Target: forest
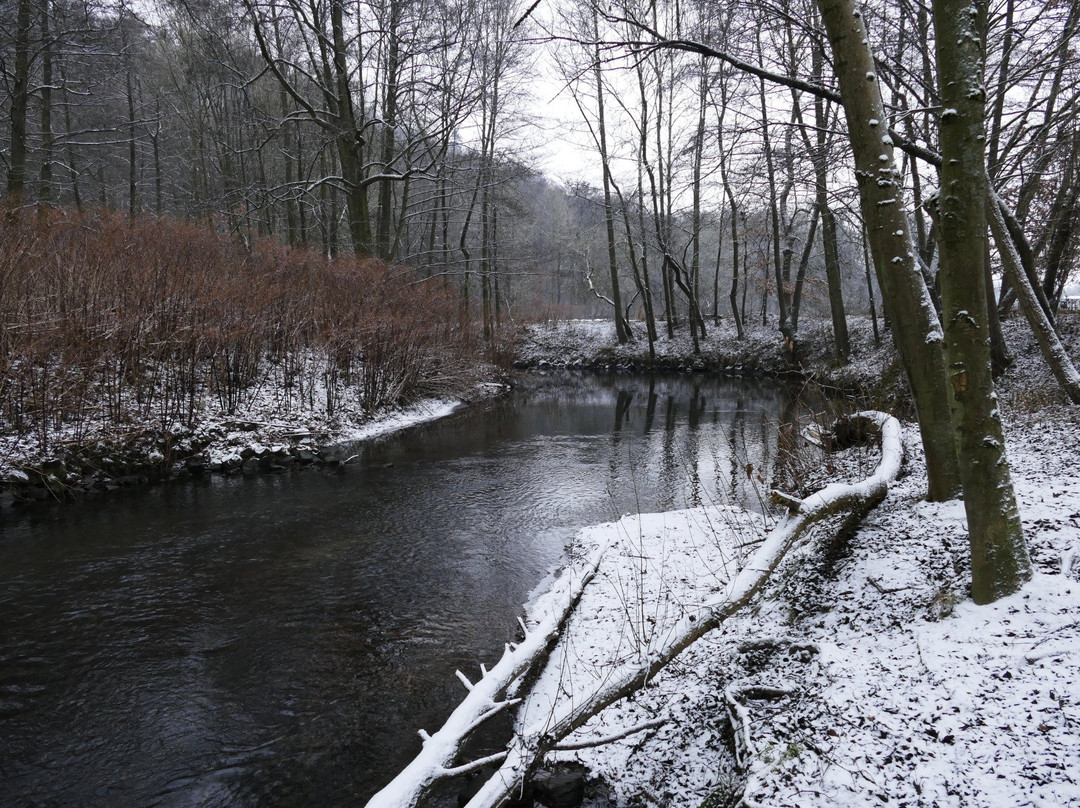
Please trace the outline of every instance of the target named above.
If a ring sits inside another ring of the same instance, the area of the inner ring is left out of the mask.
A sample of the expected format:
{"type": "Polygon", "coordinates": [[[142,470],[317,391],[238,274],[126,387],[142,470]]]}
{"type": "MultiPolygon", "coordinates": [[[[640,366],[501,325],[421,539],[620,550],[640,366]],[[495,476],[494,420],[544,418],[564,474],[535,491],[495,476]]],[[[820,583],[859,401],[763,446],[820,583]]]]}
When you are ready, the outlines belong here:
{"type": "MultiPolygon", "coordinates": [[[[816,4],[808,2],[708,4],[539,4],[529,13],[517,4],[414,0],[375,2],[164,2],[149,4],[5,0],[1,36],[4,121],[0,142],[8,200],[84,211],[100,208],[198,223],[248,244],[267,237],[325,254],[371,256],[454,289],[487,332],[528,317],[618,314],[660,328],[706,329],[706,318],[773,321],[794,335],[803,305],[814,313],[879,311],[828,49],[816,4]],[[586,179],[539,173],[538,148],[554,138],[575,163],[593,167],[586,179]]],[[[986,157],[991,182],[1008,207],[1010,229],[1048,307],[1056,309],[1074,259],[1077,204],[1075,7],[1069,2],[1033,3],[994,2],[985,23],[986,157]]],[[[940,114],[930,10],[917,2],[889,2],[865,8],[887,116],[879,126],[894,133],[919,256],[929,276],[936,272],[934,225],[926,204],[937,186],[940,114]]],[[[1008,282],[999,285],[998,305],[1005,314],[1015,296],[1008,282]]]]}
{"type": "MultiPolygon", "coordinates": [[[[46,216],[41,241],[26,237],[21,208],[56,209],[89,222],[113,209],[132,222],[180,220],[218,234],[252,255],[256,273],[292,272],[257,258],[267,240],[332,260],[376,261],[397,286],[442,296],[442,330],[473,323],[490,349],[511,324],[585,314],[611,316],[619,343],[632,341],[639,321],[651,355],[658,335],[686,327],[695,346],[720,319],[777,328],[793,365],[798,365],[800,317],[805,308],[831,321],[836,362],[850,356],[847,314],[860,310],[888,320],[909,380],[927,453],[932,499],[955,493],[983,436],[1001,445],[983,344],[988,340],[995,373],[1009,364],[999,320],[1019,304],[1062,388],[1080,402],[1080,380],[1053,327],[1076,258],[1080,184],[1076,122],[1079,72],[1074,45],[1080,11],[1069,2],[923,6],[915,3],[668,4],[601,6],[452,2],[165,2],[145,7],[19,0],[5,9],[3,39],[6,192],[4,322],[7,418],[19,427],[33,411],[63,420],[82,388],[96,385],[118,401],[122,380],[145,374],[141,359],[163,349],[172,359],[164,420],[178,414],[203,373],[224,380],[224,409],[230,413],[260,350],[282,356],[318,337],[328,391],[366,354],[359,326],[315,325],[317,313],[278,339],[268,332],[291,328],[260,304],[237,319],[265,332],[253,334],[176,311],[202,305],[167,285],[208,271],[193,246],[186,267],[150,269],[187,230],[161,230],[157,260],[135,262],[160,277],[152,297],[119,316],[109,293],[89,296],[81,311],[99,338],[80,337],[71,319],[71,262],[55,253],[46,216]],[[601,175],[598,187],[581,180],[562,184],[530,167],[530,151],[552,132],[542,113],[550,90],[578,110],[577,139],[601,175]],[[950,415],[944,363],[954,384],[973,390],[950,415]],[[95,354],[96,361],[70,361],[56,343],[95,354]],[[117,340],[134,346],[132,356],[91,347],[117,340]],[[953,452],[954,433],[975,442],[953,452]],[[169,335],[142,338],[162,326],[169,335]]],[[[364,408],[403,399],[425,362],[415,351],[413,365],[362,396],[364,408]]],[[[88,272],[120,272],[104,252],[85,261],[88,272]]],[[[400,292],[397,311],[417,311],[400,292]]],[[[218,278],[189,286],[207,293],[218,278]]]]}
{"type": "MultiPolygon", "coordinates": [[[[601,319],[612,327],[607,357],[633,346],[654,370],[665,343],[689,341],[683,369],[722,370],[701,357],[716,333],[746,347],[765,334],[792,378],[832,380],[867,357],[852,325],[893,346],[907,427],[880,411],[855,416],[856,443],[877,440],[882,459],[860,484],[822,483],[817,492],[767,494],[780,515],[760,536],[728,550],[748,564],[722,568],[723,584],[644,626],[642,610],[635,654],[617,661],[609,682],[568,708],[543,702],[564,672],[548,659],[577,602],[602,568],[600,556],[623,539],[601,537],[595,560],[582,550],[541,606],[497,665],[474,681],[457,671],[469,695],[411,765],[372,804],[416,806],[443,780],[494,770],[471,804],[500,806],[569,735],[651,681],[721,622],[756,641],[745,607],[768,586],[814,600],[805,583],[769,578],[829,520],[864,518],[895,487],[908,493],[875,523],[893,546],[913,532],[922,556],[888,562],[946,604],[934,623],[967,598],[997,619],[1035,592],[1026,638],[1033,641],[1077,569],[1068,537],[1047,538],[1046,524],[1063,523],[1072,479],[1061,475],[1080,389],[1071,324],[1080,240],[1080,5],[1070,0],[749,0],[722,4],[679,0],[144,0],[0,0],[0,156],[6,184],[0,206],[0,457],[4,486],[30,480],[22,458],[78,457],[34,466],[44,496],[101,485],[116,435],[150,442],[147,456],[188,463],[214,440],[232,441],[219,469],[236,473],[247,462],[282,472],[311,451],[249,445],[269,426],[284,440],[438,397],[465,398],[521,357],[523,340],[552,324],[601,319]],[[508,695],[540,658],[555,671],[522,710],[508,749],[461,764],[467,736],[518,699],[508,695]],[[1033,505],[1039,485],[1030,451],[1011,467],[1006,440],[1034,441],[1030,412],[1057,420],[1047,434],[1063,505],[1033,505]],[[944,535],[961,523],[963,560],[916,526],[916,509],[944,535]],[[1021,394],[1012,367],[1043,381],[1021,394]]],[[[725,694],[739,756],[752,756],[747,704],[791,695],[785,687],[753,684],[725,694]]],[[[797,620],[772,617],[769,653],[827,657],[827,629],[819,647],[778,635],[797,620]]],[[[885,399],[879,380],[829,391],[864,401],[885,399]]],[[[855,588],[887,597],[917,584],[889,588],[868,572],[855,588]]],[[[653,523],[640,514],[611,530],[642,534],[653,523]]],[[[618,394],[617,434],[634,396],[618,394]]],[[[760,779],[778,795],[780,762],[760,779]]],[[[617,739],[661,726],[648,716],[617,739]]],[[[864,546],[854,565],[879,563],[864,546]]],[[[328,463],[340,473],[360,452],[328,463]]],[[[647,434],[658,402],[651,382],[647,434]]],[[[966,655],[950,645],[945,667],[966,655]]],[[[747,461],[746,479],[767,479],[747,461]]],[[[886,656],[908,641],[894,634],[886,656]]],[[[821,451],[840,439],[826,429],[821,451]]]]}

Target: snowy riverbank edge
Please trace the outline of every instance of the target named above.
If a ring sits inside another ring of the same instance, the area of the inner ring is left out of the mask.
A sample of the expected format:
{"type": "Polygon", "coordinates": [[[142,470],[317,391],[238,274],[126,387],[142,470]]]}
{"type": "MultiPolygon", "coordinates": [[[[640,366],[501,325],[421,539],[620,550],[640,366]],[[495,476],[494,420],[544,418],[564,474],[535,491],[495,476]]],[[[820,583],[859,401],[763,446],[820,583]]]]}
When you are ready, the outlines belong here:
{"type": "MultiPolygon", "coordinates": [[[[905,471],[884,502],[837,542],[823,529],[791,554],[758,603],[697,643],[632,700],[615,705],[583,729],[580,741],[607,737],[619,728],[658,723],[658,727],[600,746],[562,753],[561,761],[584,765],[610,792],[599,804],[696,808],[700,806],[907,806],[979,808],[1080,805],[1080,538],[1080,491],[1076,439],[1080,431],[1080,408],[1064,404],[1023,323],[1012,320],[1005,330],[1016,362],[998,384],[1007,422],[1009,458],[1036,574],[1020,593],[989,606],[975,606],[969,598],[970,564],[962,502],[925,503],[926,476],[916,427],[904,427],[905,471]],[[732,764],[732,716],[744,744],[741,767],[732,764]]],[[[703,525],[687,535],[657,530],[661,546],[689,542],[691,567],[680,572],[665,549],[662,564],[671,601],[693,602],[703,566],[722,566],[722,556],[702,565],[702,548],[722,546],[708,526],[721,520],[685,513],[664,515],[664,520],[703,525]]],[[[644,534],[624,521],[582,532],[583,543],[644,534]]],[[[620,560],[645,554],[640,546],[609,554],[611,567],[597,577],[618,578],[620,560]]],[[[1062,324],[1066,339],[1075,355],[1077,330],[1075,322],[1062,324]]],[[[586,635],[575,642],[585,645],[603,641],[586,635]]]]}
{"type": "Polygon", "coordinates": [[[524,326],[514,348],[515,366],[528,369],[575,368],[628,372],[669,371],[716,371],[733,376],[775,377],[814,381],[828,388],[892,398],[901,394],[902,380],[889,335],[879,331],[879,340],[874,339],[874,326],[868,317],[849,317],[851,349],[850,362],[837,363],[831,327],[827,322],[808,323],[802,327],[795,364],[783,352],[783,340],[776,327],[749,323],[741,340],[729,319],[710,326],[696,353],[686,327],[679,328],[670,338],[663,329],[654,345],[655,356],[650,356],[643,324],[633,323],[634,342],[618,345],[611,320],[575,320],[540,323],[524,326]]]}
{"type": "MultiPolygon", "coordinates": [[[[33,433],[0,435],[0,514],[18,504],[81,499],[132,486],[211,473],[275,473],[309,465],[334,465],[344,460],[337,448],[447,414],[447,408],[474,403],[506,392],[506,385],[492,381],[499,375],[491,365],[477,368],[478,382],[466,391],[373,414],[362,411],[347,390],[335,392],[333,413],[327,414],[328,396],[319,374],[308,380],[309,389],[302,396],[281,381],[280,368],[266,367],[261,383],[242,394],[233,415],[222,414],[214,398],[206,394],[196,409],[200,414],[193,426],[164,422],[154,415],[132,416],[125,430],[98,424],[89,416],[78,427],[56,430],[45,445],[33,433]]],[[[611,321],[571,321],[525,326],[513,352],[518,367],[585,367],[601,370],[713,370],[738,375],[800,376],[785,364],[776,330],[752,329],[741,342],[726,324],[712,328],[698,355],[684,332],[657,342],[657,362],[647,363],[643,338],[628,346],[617,346],[611,321]]],[[[831,337],[825,325],[809,325],[801,350],[802,378],[814,378],[829,386],[864,391],[871,383],[884,390],[879,379],[896,376],[888,371],[893,355],[889,347],[874,346],[870,322],[852,318],[854,361],[841,367],[830,361],[831,337]]],[[[132,400],[130,412],[137,413],[142,405],[132,400]]]]}
{"type": "Polygon", "coordinates": [[[333,467],[347,463],[357,444],[448,416],[460,408],[504,395],[510,390],[504,382],[479,382],[463,395],[427,399],[369,414],[354,407],[341,407],[332,418],[315,409],[284,408],[272,393],[254,396],[240,415],[206,415],[191,429],[176,423],[165,429],[151,423],[133,427],[123,434],[101,435],[91,440],[71,439],[44,451],[34,440],[0,436],[0,513],[21,503],[71,500],[100,495],[117,489],[172,479],[181,480],[209,473],[230,474],[279,473],[306,466],[333,467]]]}

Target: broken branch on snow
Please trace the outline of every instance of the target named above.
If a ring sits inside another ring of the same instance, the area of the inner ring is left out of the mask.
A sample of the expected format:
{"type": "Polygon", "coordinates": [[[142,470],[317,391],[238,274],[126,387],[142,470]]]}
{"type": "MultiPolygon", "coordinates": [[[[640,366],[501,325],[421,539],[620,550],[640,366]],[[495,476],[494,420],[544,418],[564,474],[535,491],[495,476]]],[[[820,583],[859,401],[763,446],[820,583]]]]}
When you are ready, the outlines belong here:
{"type": "Polygon", "coordinates": [[[599,564],[607,545],[602,545],[594,550],[582,565],[570,567],[537,603],[531,626],[525,626],[525,638],[516,645],[508,644],[499,662],[489,670],[482,668],[483,676],[475,682],[470,682],[460,671],[456,672],[469,692],[439,730],[432,735],[420,729],[423,746],[416,758],[367,803],[367,808],[403,808],[416,805],[431,788],[442,779],[469,772],[504,757],[504,753],[456,767],[454,762],[464,742],[475,728],[516,700],[501,700],[507,688],[534,666],[554,640],[599,564]]]}
{"type": "MultiPolygon", "coordinates": [[[[900,426],[896,419],[881,412],[864,412],[855,416],[864,432],[881,433],[882,457],[873,475],[855,484],[834,483],[801,500],[786,498],[788,511],[741,570],[720,594],[689,610],[659,644],[613,665],[592,687],[576,692],[516,731],[505,752],[484,761],[502,758],[502,764],[469,802],[467,808],[499,808],[521,788],[549,752],[555,750],[567,736],[608,706],[637,691],[694,642],[743,608],[761,589],[790,548],[816,523],[839,514],[863,515],[882,500],[899,473],[902,457],[900,426]]],[[[368,803],[368,808],[412,808],[434,781],[476,765],[453,766],[453,760],[478,717],[490,711],[496,697],[543,656],[597,568],[610,540],[590,554],[586,573],[575,583],[564,580],[541,622],[514,652],[508,647],[500,663],[475,684],[441,730],[425,742],[423,751],[395,780],[368,803]],[[566,608],[552,609],[556,602],[564,603],[566,608]]]]}

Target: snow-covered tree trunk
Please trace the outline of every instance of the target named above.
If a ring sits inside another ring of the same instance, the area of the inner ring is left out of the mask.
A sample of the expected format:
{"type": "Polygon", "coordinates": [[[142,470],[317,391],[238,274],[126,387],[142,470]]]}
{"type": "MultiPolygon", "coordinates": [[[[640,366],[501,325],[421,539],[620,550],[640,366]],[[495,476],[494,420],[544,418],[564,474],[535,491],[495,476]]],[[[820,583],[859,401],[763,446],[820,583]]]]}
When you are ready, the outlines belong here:
{"type": "Polygon", "coordinates": [[[1005,451],[1004,436],[992,378],[986,290],[987,184],[984,150],[985,92],[983,88],[981,24],[986,8],[982,0],[933,0],[939,89],[942,105],[940,135],[942,159],[938,220],[940,259],[940,280],[950,396],[972,558],[972,596],[976,603],[987,603],[1017,590],[1032,574],[1005,451]]]}
{"type": "Polygon", "coordinates": [[[1022,266],[1022,260],[1010,235],[1002,211],[1003,201],[990,189],[987,204],[988,221],[1002,261],[1003,268],[1031,328],[1045,360],[1065,393],[1073,403],[1080,404],[1080,376],[1038,298],[1036,292],[1022,266]]]}
{"type": "Polygon", "coordinates": [[[961,489],[945,376],[941,328],[918,265],[908,216],[905,210],[900,172],[895,166],[893,141],[890,137],[867,31],[855,0],[817,0],[834,56],[834,63],[846,115],[862,209],[879,284],[892,331],[913,394],[926,458],[930,499],[939,501],[955,497],[961,489]]]}

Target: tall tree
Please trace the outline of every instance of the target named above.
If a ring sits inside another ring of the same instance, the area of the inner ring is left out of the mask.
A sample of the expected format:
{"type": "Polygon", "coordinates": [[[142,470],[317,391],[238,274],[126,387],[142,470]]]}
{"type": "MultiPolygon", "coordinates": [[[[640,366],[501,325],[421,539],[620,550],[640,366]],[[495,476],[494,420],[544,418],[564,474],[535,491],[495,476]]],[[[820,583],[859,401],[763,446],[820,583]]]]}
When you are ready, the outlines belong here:
{"type": "Polygon", "coordinates": [[[14,68],[12,82],[10,114],[10,154],[7,178],[7,194],[17,199],[22,196],[24,190],[28,147],[27,140],[27,121],[30,97],[30,62],[32,14],[32,0],[18,0],[14,49],[14,68]]]}
{"type": "Polygon", "coordinates": [[[926,458],[930,500],[939,501],[949,499],[960,493],[960,475],[949,401],[944,383],[945,373],[942,330],[916,259],[909,219],[903,207],[903,190],[895,163],[894,143],[885,126],[886,120],[874,61],[862,15],[854,0],[818,0],[823,22],[829,38],[854,157],[860,200],[880,289],[892,331],[913,395],[926,458]]]}
{"type": "Polygon", "coordinates": [[[605,231],[607,243],[607,254],[617,339],[620,344],[628,343],[633,337],[623,309],[619,277],[612,197],[612,182],[608,143],[608,131],[605,113],[605,93],[602,72],[599,45],[599,15],[594,7],[592,13],[593,35],[596,44],[593,51],[593,71],[595,84],[597,107],[597,119],[594,134],[599,151],[602,166],[605,225],[605,231]]]}
{"type": "Polygon", "coordinates": [[[982,40],[986,10],[986,0],[933,0],[939,92],[943,106],[940,131],[942,162],[938,216],[940,272],[948,379],[972,558],[972,595],[976,603],[987,603],[1017,590],[1032,574],[1005,452],[1004,436],[992,379],[985,284],[987,178],[984,153],[985,105],[982,40]]]}

